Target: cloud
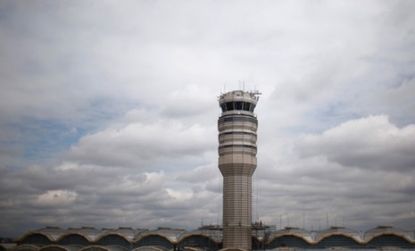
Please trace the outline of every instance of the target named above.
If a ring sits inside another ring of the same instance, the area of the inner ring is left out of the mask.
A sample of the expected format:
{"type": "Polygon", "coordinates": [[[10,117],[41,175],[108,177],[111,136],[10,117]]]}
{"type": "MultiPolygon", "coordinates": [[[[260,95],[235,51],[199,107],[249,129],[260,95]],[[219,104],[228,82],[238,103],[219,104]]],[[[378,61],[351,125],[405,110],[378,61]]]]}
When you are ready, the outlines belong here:
{"type": "Polygon", "coordinates": [[[318,135],[306,135],[299,144],[298,148],[303,156],[310,156],[321,155],[326,157],[330,160],[346,166],[361,168],[377,169],[394,172],[414,170],[415,164],[415,142],[411,139],[415,138],[415,125],[409,125],[403,128],[399,128],[389,122],[388,116],[382,115],[380,116],[372,116],[345,122],[334,128],[329,129],[318,135]]]}
{"type": "Polygon", "coordinates": [[[78,195],[74,192],[73,191],[61,190],[51,190],[39,195],[36,199],[36,204],[40,206],[66,206],[70,204],[74,203],[78,195]]]}
{"type": "Polygon", "coordinates": [[[0,55],[1,91],[0,96],[0,211],[6,220],[0,223],[0,235],[18,235],[27,230],[47,224],[64,226],[90,225],[111,227],[123,225],[153,228],[159,226],[197,227],[203,217],[205,223],[220,223],[222,178],[217,168],[217,118],[220,114],[216,98],[222,91],[240,88],[258,88],[263,94],[256,109],[259,121],[258,150],[258,167],[254,176],[254,219],[262,218],[267,224],[278,224],[282,214],[283,222],[301,226],[301,216],[306,213],[306,227],[322,225],[328,213],[332,224],[344,217],[347,226],[365,230],[380,223],[413,228],[413,160],[414,88],[414,7],[410,1],[356,3],[347,1],[252,2],[246,1],[214,2],[162,2],[126,1],[122,3],[60,2],[6,2],[0,8],[0,55]],[[63,208],[52,203],[61,200],[70,201],[77,197],[63,208]]]}
{"type": "Polygon", "coordinates": [[[124,166],[133,167],[145,170],[152,166],[162,163],[166,163],[175,164],[175,159],[179,159],[183,162],[185,158],[201,158],[206,153],[212,152],[215,148],[215,138],[207,135],[215,136],[215,128],[198,124],[193,124],[187,125],[177,119],[166,119],[160,118],[153,121],[146,122],[144,117],[142,120],[131,122],[126,124],[108,128],[93,134],[83,137],[78,144],[72,147],[69,154],[72,159],[88,164],[93,163],[101,165],[124,166]]]}
{"type": "Polygon", "coordinates": [[[391,123],[386,115],[378,115],[359,118],[346,121],[319,133],[300,135],[290,139],[280,138],[271,149],[265,149],[259,156],[259,163],[254,182],[254,201],[258,200],[254,211],[258,210],[263,219],[279,226],[281,221],[283,226],[289,224],[293,226],[302,227],[305,220],[305,227],[320,229],[327,226],[327,217],[330,225],[345,225],[350,228],[365,229],[382,224],[399,226],[405,228],[411,228],[415,222],[411,212],[415,180],[413,152],[414,147],[411,140],[415,131],[413,124],[400,128],[391,123]],[[396,216],[403,211],[407,212],[405,221],[396,216]]]}
{"type": "MultiPolygon", "coordinates": [[[[33,227],[48,224],[66,226],[93,225],[97,227],[109,227],[123,225],[153,228],[157,226],[185,227],[190,228],[194,226],[195,222],[199,222],[199,216],[202,212],[206,220],[216,221],[218,212],[216,204],[220,202],[220,194],[207,191],[200,188],[200,184],[196,181],[185,188],[175,181],[174,172],[140,172],[118,167],[108,167],[85,165],[72,162],[67,162],[56,166],[46,167],[34,167],[18,171],[13,174],[6,173],[1,182],[1,188],[5,193],[0,196],[2,212],[9,216],[8,225],[33,227]],[[195,202],[199,205],[197,209],[193,208],[195,202]],[[14,182],[4,182],[9,178],[14,182]]],[[[1,227],[7,228],[6,224],[1,227]]]]}

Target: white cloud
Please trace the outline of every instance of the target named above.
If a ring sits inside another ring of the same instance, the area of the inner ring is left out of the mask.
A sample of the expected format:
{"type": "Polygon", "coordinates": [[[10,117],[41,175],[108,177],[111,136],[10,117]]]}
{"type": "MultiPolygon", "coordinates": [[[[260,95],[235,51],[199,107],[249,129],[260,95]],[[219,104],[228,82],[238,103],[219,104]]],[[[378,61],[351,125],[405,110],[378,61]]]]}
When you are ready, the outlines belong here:
{"type": "Polygon", "coordinates": [[[298,147],[302,154],[306,156],[321,155],[325,156],[330,160],[341,164],[347,166],[362,168],[380,169],[395,172],[407,170],[412,170],[415,166],[415,143],[413,140],[415,137],[415,125],[409,125],[403,128],[399,128],[390,123],[387,116],[383,115],[381,116],[374,116],[348,121],[334,128],[325,131],[320,135],[308,135],[304,137],[298,147]]]}
{"type": "Polygon", "coordinates": [[[161,118],[152,122],[145,122],[145,117],[143,120],[129,123],[115,127],[111,127],[90,135],[83,137],[78,144],[72,147],[69,154],[72,158],[85,163],[92,163],[104,165],[135,167],[144,170],[161,162],[165,163],[169,161],[174,165],[174,159],[193,158],[202,158],[203,154],[211,151],[215,149],[215,133],[214,128],[201,125],[196,123],[189,125],[183,124],[179,119],[165,119],[161,118]]]}
{"type": "Polygon", "coordinates": [[[78,195],[76,192],[64,190],[50,190],[37,196],[36,200],[36,204],[40,206],[66,206],[74,203],[78,195]]]}
{"type": "Polygon", "coordinates": [[[166,190],[170,197],[171,197],[176,200],[182,201],[184,200],[188,200],[192,198],[193,197],[193,193],[190,191],[181,191],[175,190],[168,188],[166,190]]]}

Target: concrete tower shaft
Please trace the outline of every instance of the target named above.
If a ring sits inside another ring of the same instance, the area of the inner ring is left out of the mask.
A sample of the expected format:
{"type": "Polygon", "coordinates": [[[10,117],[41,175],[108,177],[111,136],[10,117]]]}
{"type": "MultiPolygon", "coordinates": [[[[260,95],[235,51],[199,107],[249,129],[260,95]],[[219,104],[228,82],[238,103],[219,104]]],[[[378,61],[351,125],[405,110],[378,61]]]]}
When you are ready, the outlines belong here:
{"type": "Polygon", "coordinates": [[[252,197],[252,176],[256,168],[257,162],[256,157],[257,149],[256,145],[257,135],[257,119],[253,112],[258,100],[259,92],[247,92],[238,90],[222,94],[219,98],[219,103],[222,110],[222,113],[218,120],[219,140],[219,168],[223,176],[223,244],[224,248],[239,248],[247,250],[251,250],[252,197]]]}

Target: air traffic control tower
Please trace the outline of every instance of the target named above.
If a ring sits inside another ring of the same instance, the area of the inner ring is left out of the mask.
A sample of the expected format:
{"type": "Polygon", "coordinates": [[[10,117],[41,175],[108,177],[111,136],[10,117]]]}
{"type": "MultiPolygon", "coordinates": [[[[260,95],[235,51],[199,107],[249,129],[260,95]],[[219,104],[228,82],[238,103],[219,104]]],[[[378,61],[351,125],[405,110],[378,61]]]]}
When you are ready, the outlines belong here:
{"type": "Polygon", "coordinates": [[[257,162],[256,156],[257,150],[256,142],[257,138],[257,119],[253,112],[258,100],[259,91],[251,92],[236,90],[222,94],[219,98],[219,103],[222,110],[222,113],[218,120],[219,140],[219,168],[223,176],[223,248],[238,248],[246,250],[251,250],[252,197],[252,176],[256,168],[257,162]]]}

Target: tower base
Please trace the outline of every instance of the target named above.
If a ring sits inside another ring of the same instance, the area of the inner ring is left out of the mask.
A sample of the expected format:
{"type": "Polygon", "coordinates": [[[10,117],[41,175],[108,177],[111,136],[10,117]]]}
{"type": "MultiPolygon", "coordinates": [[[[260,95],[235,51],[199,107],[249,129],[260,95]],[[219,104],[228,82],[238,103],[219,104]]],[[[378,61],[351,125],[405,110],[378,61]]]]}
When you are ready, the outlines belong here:
{"type": "Polygon", "coordinates": [[[252,237],[251,236],[251,226],[224,226],[223,231],[223,238],[224,242],[223,244],[223,248],[233,248],[247,250],[251,250],[252,237]]]}

